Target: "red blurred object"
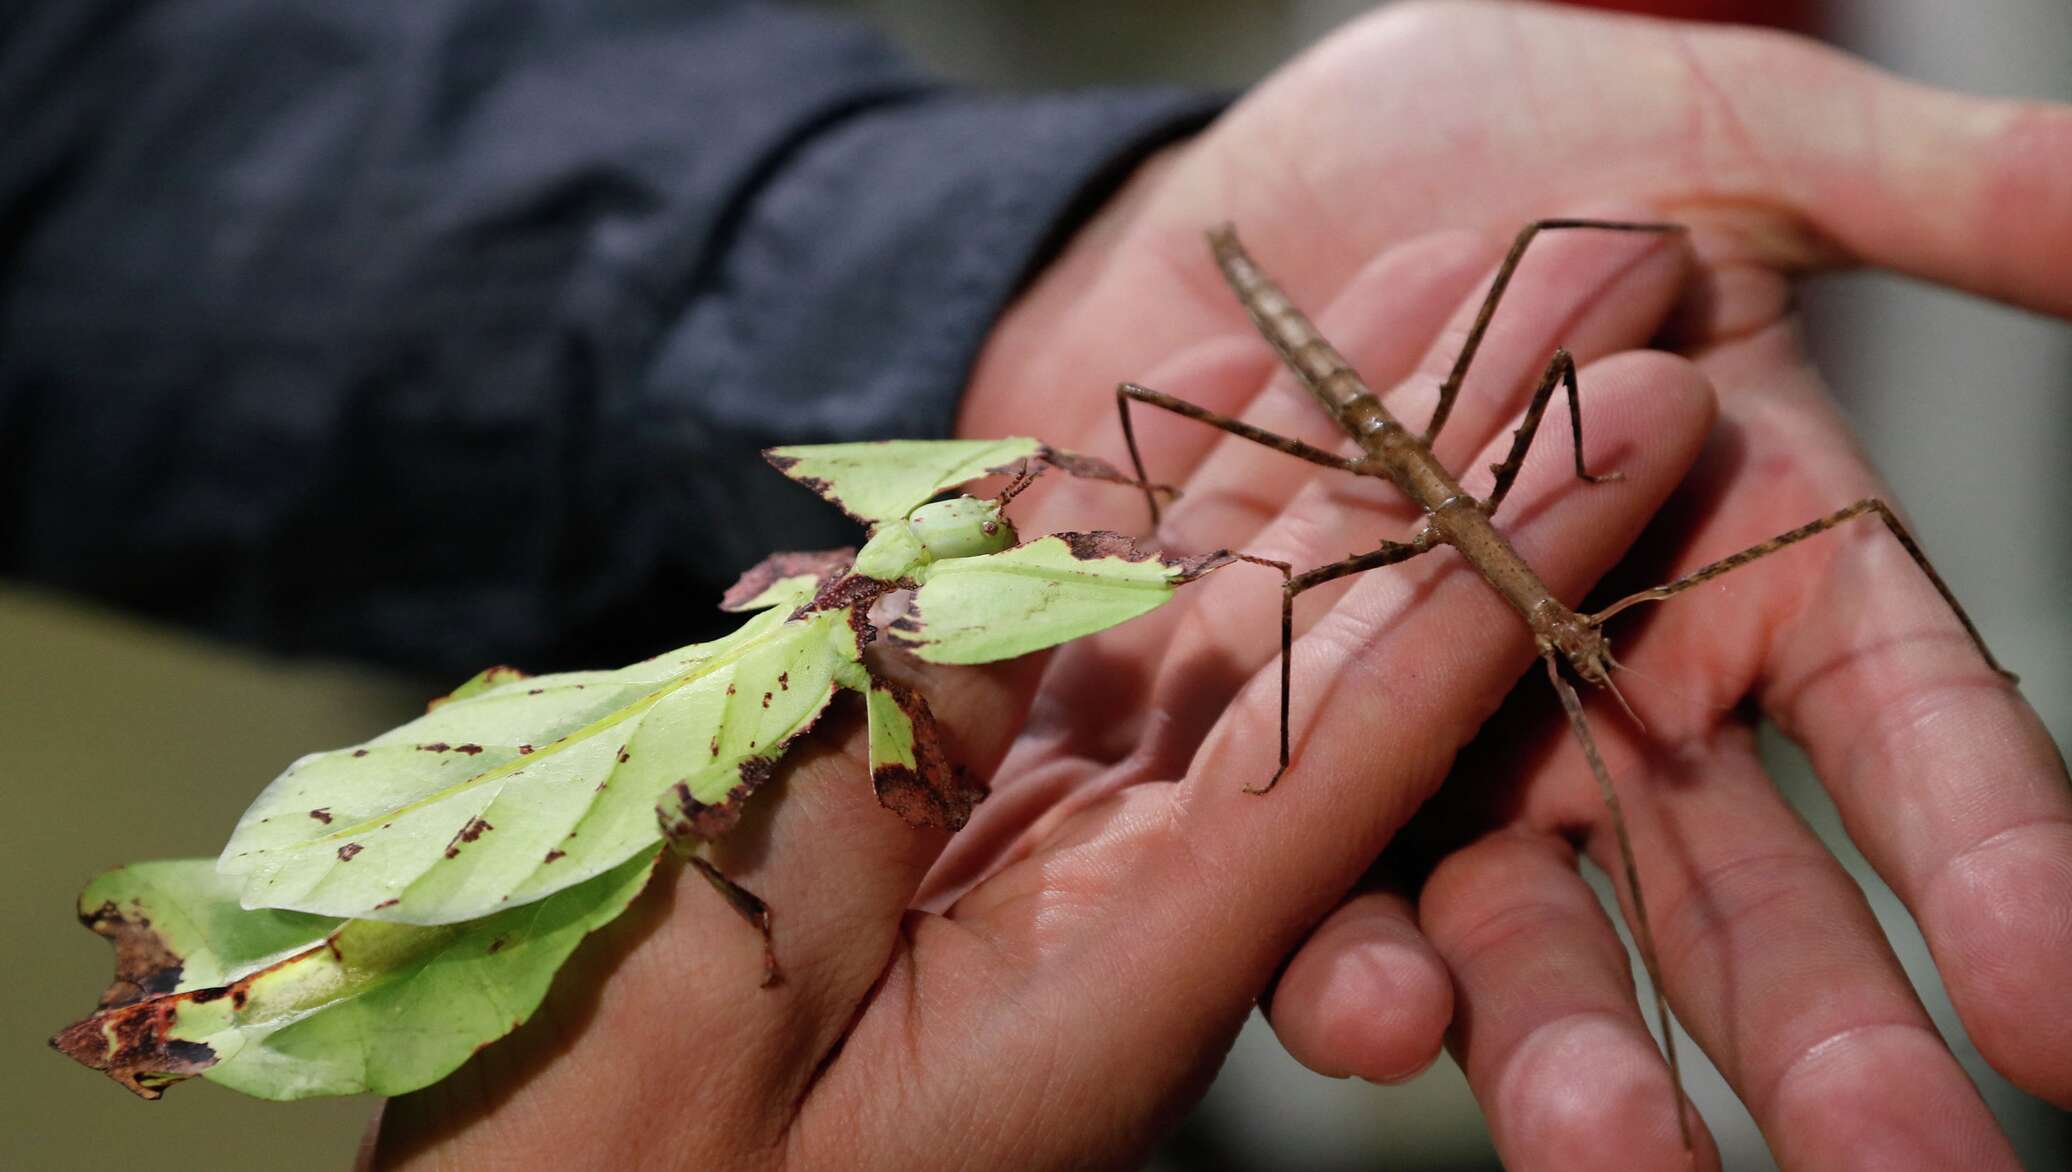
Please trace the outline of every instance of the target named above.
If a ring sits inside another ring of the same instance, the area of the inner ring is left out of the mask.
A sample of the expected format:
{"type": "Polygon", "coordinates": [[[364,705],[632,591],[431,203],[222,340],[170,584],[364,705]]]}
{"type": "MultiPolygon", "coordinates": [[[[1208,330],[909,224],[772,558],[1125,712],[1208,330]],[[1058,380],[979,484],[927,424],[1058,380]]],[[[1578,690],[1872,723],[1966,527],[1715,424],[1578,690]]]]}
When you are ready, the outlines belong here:
{"type": "Polygon", "coordinates": [[[1691,20],[1753,24],[1809,33],[1819,32],[1825,7],[1821,0],[1566,0],[1576,6],[1691,20]]]}

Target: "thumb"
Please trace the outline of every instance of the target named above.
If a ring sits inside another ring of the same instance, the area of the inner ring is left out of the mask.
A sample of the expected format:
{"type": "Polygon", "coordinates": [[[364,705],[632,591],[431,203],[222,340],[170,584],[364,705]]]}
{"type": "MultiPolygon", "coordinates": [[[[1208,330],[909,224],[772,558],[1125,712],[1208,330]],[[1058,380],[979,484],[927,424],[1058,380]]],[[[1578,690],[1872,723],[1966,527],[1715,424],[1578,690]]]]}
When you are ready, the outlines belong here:
{"type": "Polygon", "coordinates": [[[1909,82],[1806,38],[1776,32],[1584,13],[1551,5],[1428,4],[1401,6],[1355,23],[1270,79],[1211,130],[1190,183],[1175,182],[1174,232],[1226,218],[1248,226],[1260,251],[1309,261],[1329,288],[1329,272],[1381,242],[1446,224],[1506,232],[1549,210],[1616,198],[1650,202],[1668,215],[1730,224],[1749,258],[1786,272],[1850,262],[1881,266],[2053,314],[2072,314],[2072,272],[2058,261],[2072,246],[2072,108],[2045,102],[1984,99],[1909,82]],[[1318,233],[1315,213],[1289,217],[1284,204],[1292,187],[1330,216],[1331,233],[1318,233]]]}

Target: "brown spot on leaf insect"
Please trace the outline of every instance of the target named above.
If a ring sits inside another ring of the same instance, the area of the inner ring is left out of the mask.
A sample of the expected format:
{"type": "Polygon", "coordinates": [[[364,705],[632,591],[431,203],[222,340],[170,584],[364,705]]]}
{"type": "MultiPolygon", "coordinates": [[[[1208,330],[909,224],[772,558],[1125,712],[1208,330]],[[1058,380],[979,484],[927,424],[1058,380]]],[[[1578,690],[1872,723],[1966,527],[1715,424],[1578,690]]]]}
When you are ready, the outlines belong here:
{"type": "Polygon", "coordinates": [[[474,842],[485,832],[494,829],[493,825],[477,815],[459,829],[444,850],[444,857],[450,859],[458,857],[462,845],[474,842]]]}
{"type": "Polygon", "coordinates": [[[98,1002],[101,1008],[115,1007],[173,991],[183,976],[185,958],[174,952],[162,934],[153,929],[150,919],[135,908],[126,916],[114,902],[105,902],[80,918],[87,929],[112,941],[116,954],[115,977],[98,1002]]]}
{"type": "Polygon", "coordinates": [[[943,746],[940,728],[920,693],[888,679],[875,679],[872,686],[892,699],[906,716],[912,732],[913,766],[891,761],[878,763],[873,771],[873,782],[880,804],[912,825],[957,830],[966,823],[975,804],[987,795],[984,784],[951,763],[943,746]]]}
{"type": "Polygon", "coordinates": [[[739,779],[719,802],[710,804],[697,801],[692,795],[687,781],[680,781],[670,788],[676,810],[670,812],[667,804],[658,808],[658,818],[666,837],[678,842],[688,839],[710,841],[724,834],[738,822],[746,798],[768,779],[774,769],[774,763],[761,758],[748,758],[738,766],[739,779]]]}

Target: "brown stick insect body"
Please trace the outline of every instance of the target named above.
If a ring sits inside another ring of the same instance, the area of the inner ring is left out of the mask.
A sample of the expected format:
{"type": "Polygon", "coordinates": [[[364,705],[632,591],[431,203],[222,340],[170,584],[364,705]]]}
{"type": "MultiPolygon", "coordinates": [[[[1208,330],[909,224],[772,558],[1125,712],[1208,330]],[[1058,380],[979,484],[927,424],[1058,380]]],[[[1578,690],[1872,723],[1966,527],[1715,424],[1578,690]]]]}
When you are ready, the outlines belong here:
{"type": "MultiPolygon", "coordinates": [[[[1171,411],[1322,466],[1390,480],[1426,514],[1410,542],[1382,542],[1376,550],[1294,575],[1283,589],[1279,769],[1256,794],[1271,789],[1289,765],[1289,689],[1293,599],[1307,589],[1344,576],[1403,561],[1443,544],[1455,548],[1526,622],[1609,811],[1634,912],[1633,927],[1652,984],[1666,1055],[1676,1089],[1678,1125],[1687,1156],[1695,1154],[1670,1019],[1628,830],[1606,768],[1585,722],[1579,697],[1558,670],[1561,659],[1585,682],[1617,692],[1609,673],[1616,664],[1600,627],[1610,616],[1641,602],[1658,601],[1856,517],[1876,513],[1949,604],[1989,664],[2006,675],[1953,595],[1884,501],[1868,498],[1660,586],[1635,593],[1591,615],[1578,614],[1556,599],[1490,520],[1510,488],[1557,385],[1567,392],[1577,478],[1594,483],[1617,479],[1619,474],[1591,475],[1584,465],[1575,363],[1566,350],[1555,350],[1486,499],[1468,495],[1431,451],[1497,306],[1528,244],[1543,229],[1588,229],[1649,233],[1681,233],[1682,225],[1589,220],[1541,220],[1522,229],[1502,262],[1441,393],[1425,434],[1413,436],[1244,250],[1228,225],[1209,232],[1218,266],[1257,326],[1301,382],[1364,452],[1351,459],[1131,383],[1116,391],[1122,427],[1139,482],[1147,480],[1128,413],[1132,401],[1171,411]]],[[[1147,492],[1155,524],[1159,505],[1147,492]]]]}

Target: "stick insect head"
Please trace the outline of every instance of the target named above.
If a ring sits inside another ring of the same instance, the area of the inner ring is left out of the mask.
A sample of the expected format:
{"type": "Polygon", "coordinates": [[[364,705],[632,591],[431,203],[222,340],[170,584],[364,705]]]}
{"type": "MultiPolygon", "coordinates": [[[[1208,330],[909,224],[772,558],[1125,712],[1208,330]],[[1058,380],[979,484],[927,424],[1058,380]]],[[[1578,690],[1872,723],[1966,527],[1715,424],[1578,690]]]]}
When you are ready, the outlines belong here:
{"type": "Polygon", "coordinates": [[[1615,665],[1607,640],[1600,629],[1588,618],[1568,610],[1549,599],[1532,618],[1532,623],[1543,649],[1550,648],[1559,652],[1579,677],[1594,686],[1611,688],[1610,671],[1615,665]]]}
{"type": "Polygon", "coordinates": [[[1612,655],[1609,643],[1594,618],[1577,614],[1557,606],[1544,609],[1535,616],[1534,626],[1544,649],[1551,648],[1559,652],[1579,677],[1591,685],[1609,690],[1622,708],[1637,725],[1642,723],[1611,678],[1611,670],[1624,667],[1612,655]]]}

